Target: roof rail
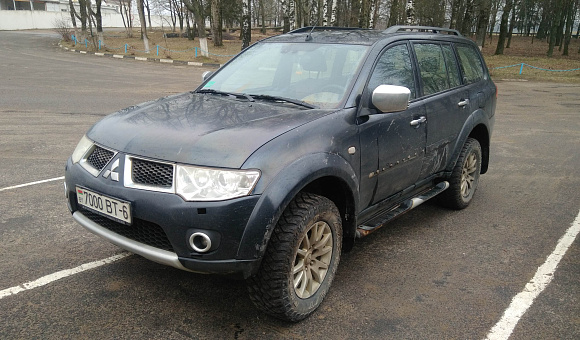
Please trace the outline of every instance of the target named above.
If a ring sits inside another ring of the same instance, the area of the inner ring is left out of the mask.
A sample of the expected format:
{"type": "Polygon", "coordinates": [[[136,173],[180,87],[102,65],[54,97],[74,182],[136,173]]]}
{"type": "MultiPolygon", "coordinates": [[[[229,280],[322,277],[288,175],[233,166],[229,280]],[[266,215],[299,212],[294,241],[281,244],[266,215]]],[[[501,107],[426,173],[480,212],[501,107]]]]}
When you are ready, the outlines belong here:
{"type": "Polygon", "coordinates": [[[460,32],[454,29],[436,27],[424,26],[410,26],[396,25],[390,27],[383,31],[385,33],[396,33],[402,31],[413,31],[423,32],[442,33],[452,34],[454,35],[461,36],[460,32]]]}
{"type": "Polygon", "coordinates": [[[367,30],[367,29],[351,27],[344,27],[324,26],[306,26],[308,27],[303,27],[293,30],[287,33],[293,34],[294,33],[306,33],[314,31],[342,31],[363,30],[367,30]]]}

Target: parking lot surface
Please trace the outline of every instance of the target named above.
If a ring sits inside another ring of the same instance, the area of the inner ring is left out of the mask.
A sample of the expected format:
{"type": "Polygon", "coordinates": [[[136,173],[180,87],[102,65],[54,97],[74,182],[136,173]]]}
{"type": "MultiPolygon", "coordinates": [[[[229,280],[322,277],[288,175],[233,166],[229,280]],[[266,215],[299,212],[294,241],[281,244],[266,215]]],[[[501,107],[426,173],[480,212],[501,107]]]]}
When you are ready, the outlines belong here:
{"type": "MultiPolygon", "coordinates": [[[[25,284],[85,264],[125,254],[121,249],[91,234],[74,222],[65,203],[62,181],[65,161],[89,126],[107,114],[141,102],[194,89],[200,81],[204,69],[101,57],[67,52],[57,47],[58,38],[48,32],[0,32],[0,229],[0,292],[0,339],[148,338],[153,339],[316,339],[484,339],[506,311],[514,297],[523,290],[577,218],[580,208],[580,85],[497,81],[499,93],[489,172],[481,177],[479,189],[470,207],[462,211],[450,211],[428,202],[357,243],[353,251],[343,255],[332,289],[318,311],[301,323],[287,324],[256,311],[247,295],[244,282],[184,272],[131,255],[88,270],[80,271],[35,288],[25,284]],[[43,180],[47,182],[21,186],[43,180]]],[[[576,239],[567,250],[548,285],[517,323],[509,339],[580,339],[580,244],[576,239]]]]}

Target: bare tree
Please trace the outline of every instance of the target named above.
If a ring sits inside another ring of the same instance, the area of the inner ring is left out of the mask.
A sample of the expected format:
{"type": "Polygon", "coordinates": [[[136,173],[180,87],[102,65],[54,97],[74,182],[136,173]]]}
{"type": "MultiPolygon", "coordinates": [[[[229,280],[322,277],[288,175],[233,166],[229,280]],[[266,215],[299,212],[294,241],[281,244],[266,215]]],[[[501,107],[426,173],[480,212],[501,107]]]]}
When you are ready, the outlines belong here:
{"type": "Polygon", "coordinates": [[[501,19],[500,28],[500,34],[498,38],[498,43],[496,48],[495,55],[502,55],[504,51],[505,43],[508,31],[508,21],[513,5],[513,0],[506,0],[505,6],[503,7],[503,11],[501,19]]]}
{"type": "Polygon", "coordinates": [[[207,37],[205,25],[205,16],[203,6],[200,0],[184,0],[184,3],[188,10],[193,13],[193,14],[197,28],[198,36],[200,40],[200,47],[202,56],[209,57],[209,54],[207,41],[207,37]]]}
{"type": "Polygon", "coordinates": [[[552,11],[552,20],[551,27],[549,35],[549,45],[547,54],[548,58],[553,56],[554,47],[556,46],[556,42],[558,35],[558,31],[560,27],[562,16],[563,10],[564,0],[553,0],[551,4],[552,11]]]}
{"type": "Polygon", "coordinates": [[[242,50],[250,46],[251,40],[251,0],[243,0],[242,5],[242,21],[241,25],[242,25],[241,31],[242,39],[242,50]]]}
{"type": "Polygon", "coordinates": [[[569,55],[569,47],[571,40],[573,25],[578,5],[578,0],[567,0],[566,9],[567,13],[565,17],[566,22],[566,26],[564,34],[564,47],[562,55],[566,56],[569,55]]]}
{"type": "Polygon", "coordinates": [[[482,49],[485,44],[485,38],[487,30],[487,25],[489,21],[489,18],[491,10],[491,4],[492,6],[491,0],[480,0],[478,4],[477,20],[476,37],[476,42],[482,49]]]}
{"type": "Polygon", "coordinates": [[[211,0],[211,27],[214,45],[215,46],[223,46],[222,39],[222,25],[221,4],[221,0],[211,0]]]}
{"type": "Polygon", "coordinates": [[[75,37],[78,39],[78,30],[76,22],[76,18],[77,14],[75,8],[73,4],[73,0],[69,0],[69,8],[70,12],[71,20],[73,27],[75,37]]]}
{"type": "Polygon", "coordinates": [[[93,11],[91,7],[88,8],[90,12],[91,16],[95,17],[97,32],[98,38],[101,43],[101,44],[105,45],[103,30],[102,23],[102,19],[101,8],[102,0],[95,0],[96,4],[96,11],[93,11]]]}
{"type": "MultiPolygon", "coordinates": [[[[120,5],[120,9],[121,15],[126,32],[127,37],[131,38],[132,36],[133,38],[133,33],[132,28],[133,30],[132,13],[132,1],[130,0],[119,0],[120,5]]],[[[68,0],[71,1],[73,0],[68,0]]]]}
{"type": "Polygon", "coordinates": [[[87,0],[78,0],[79,4],[79,8],[80,16],[78,17],[81,22],[81,41],[85,40],[87,36],[87,22],[88,18],[87,11],[87,0]]]}
{"type": "Polygon", "coordinates": [[[146,53],[150,53],[148,38],[147,33],[147,26],[145,18],[143,0],[137,0],[137,7],[139,15],[141,27],[141,36],[144,43],[145,54],[146,53]]]}
{"type": "Polygon", "coordinates": [[[516,24],[516,10],[520,10],[521,8],[521,1],[517,1],[517,2],[514,0],[514,7],[513,7],[510,20],[508,33],[507,38],[507,43],[506,48],[510,48],[514,27],[516,24]]]}

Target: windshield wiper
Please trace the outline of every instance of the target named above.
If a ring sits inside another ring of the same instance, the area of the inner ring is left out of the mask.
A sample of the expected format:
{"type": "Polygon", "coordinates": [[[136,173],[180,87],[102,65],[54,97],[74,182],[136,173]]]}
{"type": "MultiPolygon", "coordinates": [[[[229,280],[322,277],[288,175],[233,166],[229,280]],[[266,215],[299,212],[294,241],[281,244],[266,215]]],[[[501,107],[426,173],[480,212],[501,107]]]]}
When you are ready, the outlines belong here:
{"type": "Polygon", "coordinates": [[[234,93],[225,92],[212,89],[202,89],[195,92],[200,93],[205,93],[221,95],[228,96],[232,96],[236,97],[238,96],[234,93]]]}
{"type": "Polygon", "coordinates": [[[307,103],[299,100],[278,96],[267,95],[255,94],[250,94],[251,98],[261,100],[292,103],[293,104],[312,109],[316,108],[316,106],[307,103]]]}
{"type": "Polygon", "coordinates": [[[199,93],[205,93],[221,95],[234,97],[237,98],[244,98],[251,102],[255,101],[253,97],[247,94],[239,93],[228,92],[220,91],[212,89],[202,89],[196,92],[199,93]]]}

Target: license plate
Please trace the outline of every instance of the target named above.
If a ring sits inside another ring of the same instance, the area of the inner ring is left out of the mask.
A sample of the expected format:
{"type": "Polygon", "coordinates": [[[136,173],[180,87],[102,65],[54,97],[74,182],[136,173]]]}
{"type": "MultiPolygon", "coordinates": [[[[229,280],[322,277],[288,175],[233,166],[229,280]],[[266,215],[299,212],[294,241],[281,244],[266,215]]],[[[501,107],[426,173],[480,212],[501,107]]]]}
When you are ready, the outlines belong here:
{"type": "Polygon", "coordinates": [[[130,203],[97,193],[77,186],[76,189],[78,203],[87,208],[118,221],[127,224],[131,224],[132,220],[130,205],[130,203]]]}

